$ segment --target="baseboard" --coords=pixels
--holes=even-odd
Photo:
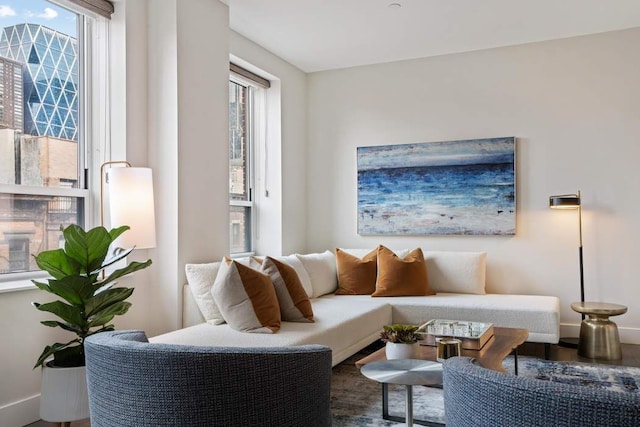
[[[640,328],[622,327],[618,325],[618,331],[620,338],[621,343],[632,344],[640,344]],[[560,337],[579,337],[580,324],[560,324]]]
[[[16,401],[0,407],[0,426],[7,427],[21,427],[39,420],[40,394],[32,396],[18,401]]]

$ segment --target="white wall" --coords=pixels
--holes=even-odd
[[[228,71],[228,6],[216,1],[202,0],[181,1],[169,0],[155,3],[149,9],[148,74],[149,112],[148,120],[150,165],[154,168],[158,238],[157,249],[151,252],[156,267],[153,279],[156,295],[154,302],[164,314],[155,319],[153,334],[178,328],[181,324],[181,285],[185,282],[184,263],[219,259],[228,252]]]
[[[394,247],[486,251],[488,255],[488,290],[494,292],[556,295],[561,299],[561,322],[577,325],[581,318],[570,309],[570,303],[579,299],[577,211],[557,212],[548,209],[548,196],[583,190],[586,299],[626,304],[630,312],[614,319],[620,327],[622,341],[640,343],[640,308],[635,263],[640,257],[640,196],[640,168],[636,165],[640,156],[640,86],[636,78],[640,73],[640,29],[467,53],[309,74],[309,145],[307,155],[308,220],[307,233],[310,251],[336,247],[373,247],[381,243]],[[390,237],[357,235],[356,217],[356,147],[364,146],[492,137],[517,136],[517,235],[512,237],[450,236]]]
[[[300,160],[306,158],[307,116],[307,75],[297,68],[237,33],[230,31],[230,51],[234,60],[271,80],[272,86],[268,91],[268,117],[267,140],[268,165],[265,178],[264,164],[260,164],[257,198],[260,205],[259,226],[256,252],[263,254],[287,254],[304,251],[306,246],[306,207],[305,162]],[[264,197],[265,181],[269,192],[269,197]]]
[[[148,165],[153,168],[156,201],[157,249],[135,252],[135,259],[153,258],[153,266],[122,281],[122,285],[135,287],[130,312],[114,321],[117,327],[143,329],[151,336],[180,327],[180,287],[184,281],[184,263],[219,258],[228,252],[228,168],[226,152],[228,145],[228,7],[219,2],[205,0],[175,1],[154,2],[154,8],[147,9],[148,2],[143,0],[119,0],[111,27],[112,57],[112,134],[114,147],[125,146],[122,142],[126,139],[126,158],[139,167]],[[21,426],[39,419],[40,370],[31,370],[36,359],[46,344],[69,339],[65,331],[44,327],[38,323],[47,317],[30,306],[31,301],[46,302],[48,296],[39,290],[3,293],[0,298],[0,361],[0,426]],[[114,159],[125,156],[124,148],[115,148]]]

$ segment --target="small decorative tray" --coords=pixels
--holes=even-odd
[[[453,320],[435,319],[427,322],[419,327],[418,332],[424,334],[424,339],[420,345],[425,345],[436,346],[439,337],[451,337],[461,339],[461,345],[463,349],[480,350],[493,335],[493,324],[478,322]]]

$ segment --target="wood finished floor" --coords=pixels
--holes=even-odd
[[[597,363],[604,363],[627,366],[640,367],[640,345],[622,344],[622,351],[623,359],[609,362],[600,361]],[[572,361],[592,363],[596,361],[591,359],[583,358],[577,355],[576,349],[567,348],[555,345],[551,345],[550,360],[563,361]],[[519,355],[544,358],[544,345],[535,343],[526,343],[519,348]],[[51,427],[56,426],[59,424],[43,421],[39,421],[28,425],[30,427]],[[82,420],[70,423],[70,427],[90,427],[90,420]]]

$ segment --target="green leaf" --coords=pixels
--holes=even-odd
[[[48,292],[52,292],[51,291],[48,284],[36,281],[37,280],[32,280],[32,283],[41,290]]]
[[[80,227],[76,225],[70,225],[64,230],[65,244],[65,250],[68,255],[82,266],[82,272],[88,274],[99,268],[107,254],[109,246],[112,240],[108,231],[103,227],[96,227],[86,232]]]
[[[126,225],[123,225],[123,226],[113,229],[110,230],[109,233],[110,236],[112,241],[114,241],[122,234],[126,231],[130,229],[130,227]]]
[[[119,269],[110,274],[106,279],[101,282],[102,285],[106,284],[127,275],[139,270],[146,268],[152,264],[152,262],[150,259],[143,263],[137,262],[132,262],[127,266],[121,269]]]
[[[63,329],[68,331],[73,332],[79,335],[84,334],[84,331],[80,328],[78,326],[67,323],[65,323],[57,321],[41,321],[40,323],[46,326],[53,327],[59,327]]]
[[[78,307],[66,304],[60,301],[54,301],[49,303],[41,304],[34,303],[34,304],[38,310],[52,313],[71,324],[77,325],[82,328],[86,323],[81,311]]]
[[[46,326],[53,327],[57,327],[60,322],[54,321],[41,321],[40,323]]]
[[[132,288],[117,288],[113,289],[108,289],[97,294],[93,297],[87,300],[85,307],[86,316],[91,316],[114,304],[125,300],[133,293],[134,289]]]
[[[124,301],[113,304],[100,311],[95,313],[93,316],[89,317],[89,322],[88,327],[93,327],[103,325],[109,322],[116,315],[121,315],[126,313],[130,307],[131,303]]]
[[[80,271],[80,267],[77,262],[66,254],[64,250],[60,249],[44,251],[34,257],[39,268],[46,271],[56,279],[60,279],[68,275],[78,274]]]
[[[91,297],[93,293],[93,287],[91,279],[85,276],[72,275],[59,279],[61,280],[49,280],[49,291],[59,296],[71,304],[76,305],[82,305],[84,300]]]

